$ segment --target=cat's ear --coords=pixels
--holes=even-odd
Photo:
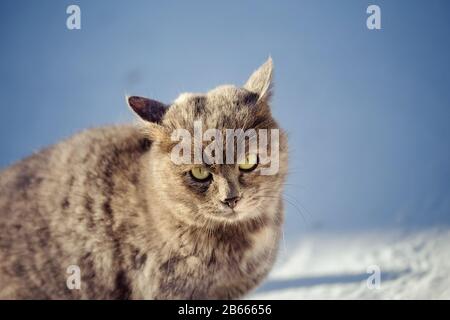
[[[258,101],[268,102],[272,94],[273,80],[272,81],[273,73],[273,62],[270,56],[267,61],[254,72],[247,81],[244,87],[246,89],[257,94],[258,94]]]
[[[127,96],[126,99],[129,106],[146,124],[144,128],[146,133],[150,139],[154,141],[165,142],[168,138],[170,136],[165,127],[161,125],[162,118],[163,118],[168,106],[158,101],[142,97],[134,96]]]
[[[166,105],[158,101],[142,97],[134,96],[127,96],[126,99],[129,106],[140,118],[146,121],[156,123],[160,123],[167,109]]]

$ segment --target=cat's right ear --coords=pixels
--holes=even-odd
[[[142,97],[134,96],[127,96],[126,99],[129,106],[140,118],[146,121],[154,123],[160,123],[166,111],[167,107],[166,105],[158,101]]]
[[[165,129],[161,124],[163,118],[168,106],[158,101],[142,97],[134,96],[127,96],[126,98],[128,106],[146,123],[145,129],[150,139],[156,141],[163,141],[167,140],[168,134]]]

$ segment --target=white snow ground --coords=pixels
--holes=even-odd
[[[282,248],[280,259],[265,283],[247,298],[254,299],[450,299],[450,229],[433,229],[414,231],[391,230],[387,231],[373,231],[365,233],[337,234],[316,233],[307,235],[295,242],[292,248]],[[379,266],[381,273],[380,287],[371,289],[367,284],[367,280],[371,274],[367,273],[367,268],[374,265]]]

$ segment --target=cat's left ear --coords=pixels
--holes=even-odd
[[[270,56],[267,61],[254,72],[247,81],[244,87],[246,89],[257,94],[258,94],[258,102],[262,101],[268,103],[272,94],[273,80],[273,62]]]
[[[160,123],[167,109],[166,105],[158,101],[142,97],[134,96],[127,96],[126,99],[128,104],[133,111],[142,119],[149,122],[156,123]]]

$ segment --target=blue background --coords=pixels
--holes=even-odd
[[[252,71],[271,55],[275,63],[275,91],[272,111],[289,134],[291,151],[290,176],[286,192],[287,212],[286,235],[293,235],[318,229],[343,230],[388,227],[420,227],[450,223],[450,18],[450,1],[440,1],[193,1],[20,1],[2,0],[0,14],[0,167],[4,167],[33,152],[85,128],[106,124],[134,121],[124,102],[124,94],[142,95],[170,103],[183,91],[203,92],[223,83],[243,84]],[[366,26],[368,4],[379,4],[382,15],[382,31],[369,31]],[[77,3],[81,8],[82,30],[66,29],[66,7]]]

